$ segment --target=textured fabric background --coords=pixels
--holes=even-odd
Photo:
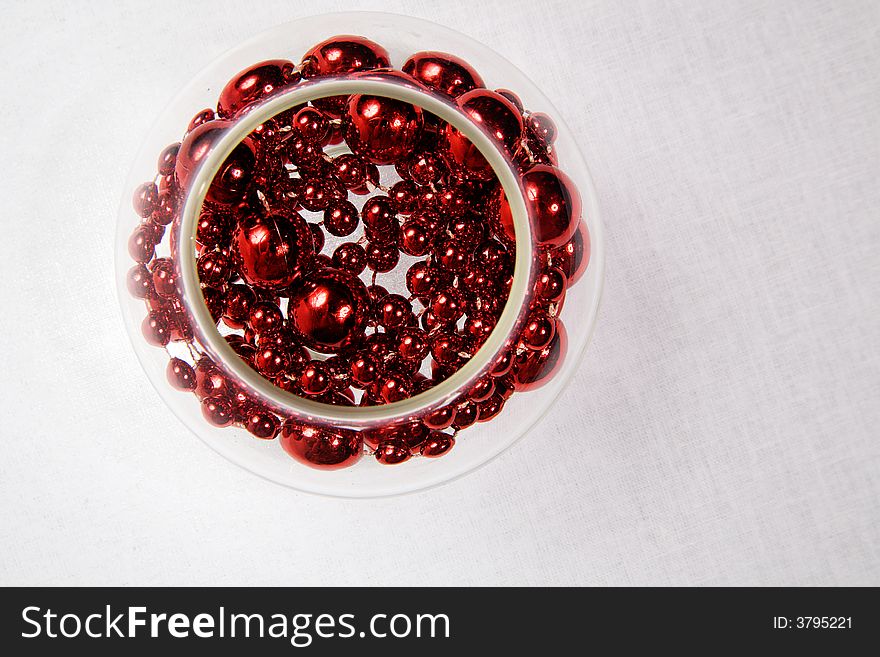
[[[164,1],[107,2],[35,2],[6,7],[0,27],[0,81],[2,85],[0,289],[0,584],[840,584],[880,584],[880,11],[879,3],[832,0],[757,2],[511,2]],[[113,283],[112,248],[117,206],[126,172],[148,125],[176,90],[218,54],[255,33],[296,16],[353,8],[380,9],[425,17],[465,31],[506,55],[540,84],[578,137],[593,171],[607,228],[607,285],[597,331],[580,373],[556,409],[532,435],[480,472],[425,494],[368,502],[335,501],[291,492],[241,471],[206,448],[164,407],[139,368],[122,327]]]

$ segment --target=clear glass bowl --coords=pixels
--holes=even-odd
[[[171,102],[151,130],[133,165],[119,211],[116,249],[118,290],[125,322],[138,356],[153,385],[175,414],[204,442],[226,458],[267,479],[307,492],[346,497],[373,497],[406,493],[434,486],[464,474],[491,460],[527,433],[551,407],[579,365],[592,332],[601,295],[604,256],[601,224],[590,174],[575,141],[554,108],[533,83],[503,57],[466,36],[429,22],[399,15],[360,12],[320,15],[279,26],[224,54],[203,71]],[[385,466],[368,457],[351,467],[332,471],[312,469],[291,459],[275,440],[258,440],[240,427],[215,428],[204,420],[197,397],[174,390],[165,378],[169,353],[146,342],[140,328],[146,312],[143,302],[127,292],[126,276],[133,263],[128,252],[128,237],[141,220],[131,208],[131,194],[138,184],[155,176],[157,154],[180,138],[194,113],[205,107],[216,107],[218,92],[238,72],[260,61],[281,57],[296,62],[309,47],[335,34],[359,34],[386,47],[396,69],[414,52],[429,50],[451,53],[465,60],[478,71],[489,89],[512,89],[528,111],[548,113],[558,127],[554,150],[560,166],[576,185],[582,198],[589,264],[580,280],[568,289],[560,317],[567,328],[568,349],[554,376],[540,388],[513,394],[500,414],[489,422],[475,424],[459,433],[454,449],[439,459],[415,458],[396,466]],[[179,263],[184,305],[192,318],[198,342],[230,378],[279,414],[308,418],[313,424],[366,429],[421,415],[456,398],[493,365],[494,359],[519,331],[533,294],[536,252],[520,179],[508,157],[451,101],[396,76],[377,73],[335,78],[322,78],[282,90],[238,115],[202,164],[182,205],[177,253],[172,254]],[[281,111],[318,97],[364,93],[395,98],[423,107],[463,132],[491,164],[508,198],[516,236],[516,265],[510,295],[495,330],[476,355],[451,377],[422,394],[394,404],[353,408],[320,404],[281,391],[243,363],[217,331],[201,295],[191,247],[197,216],[209,184],[230,151],[261,122]],[[396,269],[386,276],[402,276]]]

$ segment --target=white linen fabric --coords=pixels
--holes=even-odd
[[[328,585],[341,584],[880,585],[880,4],[870,0],[569,2],[303,1],[107,2],[30,2],[7,7],[0,25],[0,81],[3,91],[0,269],[0,417],[0,584]],[[440,488],[406,497],[365,502],[332,500],[296,493],[245,473],[204,447],[164,406],[139,368],[120,320],[113,281],[113,245],[117,206],[129,164],[148,127],[174,92],[219,53],[265,28],[304,15],[357,8],[409,13],[462,29],[510,58],[542,87],[577,136],[593,172],[607,230],[607,283],[595,339],[570,389],[534,433],[484,469]]]

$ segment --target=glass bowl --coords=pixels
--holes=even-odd
[[[550,408],[577,369],[592,333],[600,299],[603,269],[603,240],[595,193],[587,168],[573,137],[552,106],[535,85],[503,57],[466,36],[429,22],[399,15],[360,12],[321,15],[281,25],[224,54],[193,79],[161,114],[133,164],[119,212],[116,246],[117,280],[125,323],[137,355],[153,385],[175,414],[204,442],[226,458],[263,477],[299,490],[341,497],[376,497],[410,492],[441,484],[485,464],[526,434]],[[288,457],[277,440],[259,440],[239,426],[216,428],[205,421],[198,399],[171,388],[165,375],[170,353],[177,356],[184,347],[160,349],[147,343],[140,329],[146,313],[144,302],[129,295],[126,278],[133,263],[128,251],[129,237],[141,220],[132,209],[131,194],[141,181],[155,178],[157,154],[181,137],[192,116],[204,107],[215,107],[219,90],[240,71],[262,61],[281,57],[296,62],[312,45],[338,34],[358,34],[380,44],[389,52],[392,67],[399,68],[411,54],[421,51],[451,52],[475,67],[489,89],[512,89],[529,112],[542,112],[552,117],[557,129],[553,151],[561,167],[575,184],[582,199],[586,270],[567,291],[559,317],[567,327],[567,351],[541,387],[512,395],[496,418],[470,426],[457,435],[454,448],[440,458],[414,458],[395,466],[382,465],[372,458],[363,458],[352,467],[334,470],[312,469]],[[320,77],[285,87],[240,111],[212,147],[193,176],[179,206],[179,218],[170,229],[177,244],[167,253],[175,260],[182,303],[190,319],[196,341],[228,378],[282,417],[300,417],[315,425],[363,431],[415,418],[459,398],[490,370],[521,329],[534,296],[540,251],[528,214],[526,196],[516,163],[450,98],[433,92],[399,74],[375,71],[335,77]],[[391,98],[419,106],[461,131],[489,162],[507,197],[516,245],[513,280],[507,302],[492,333],[478,351],[458,371],[425,392],[395,403],[377,406],[349,407],[323,404],[291,394],[273,385],[242,361],[219,332],[202,297],[192,249],[198,216],[210,183],[228,155],[254,129],[278,113],[318,98],[362,93]],[[398,269],[378,281],[390,288],[401,283]],[[330,155],[348,151],[344,143],[325,150]],[[328,240],[325,251],[339,243]]]

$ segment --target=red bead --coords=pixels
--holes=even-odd
[[[159,193],[159,197],[154,210],[151,216],[151,221],[158,225],[165,226],[171,224],[177,216],[178,202],[175,191],[165,190]]]
[[[475,70],[466,62],[460,58],[447,53],[428,51],[414,53],[404,64],[402,70],[426,86],[448,96],[455,98],[473,89],[484,86],[483,81]]]
[[[558,247],[563,245],[571,239],[577,229],[582,209],[581,198],[571,179],[562,171],[552,166],[540,164],[532,168],[522,176],[522,182],[527,206],[537,241],[540,245]]]
[[[293,419],[288,419],[282,424],[280,443],[285,452],[300,462],[313,467],[326,470],[348,467],[355,464],[362,456],[362,439],[358,433],[343,429],[322,429],[308,425]]]
[[[574,285],[582,277],[588,266],[590,260],[591,250],[590,236],[584,221],[579,221],[577,229],[571,240],[561,247],[550,251],[550,260],[553,265],[559,267],[568,279],[568,286]]]
[[[460,335],[449,331],[440,330],[432,337],[431,344],[431,353],[433,357],[439,364],[447,366],[453,366],[458,364],[462,359],[461,353],[464,351],[465,346]]]
[[[274,439],[280,428],[280,422],[277,416],[268,411],[260,409],[252,409],[246,415],[245,422],[245,426],[249,433],[260,439],[267,440]]]
[[[202,246],[210,249],[217,248],[227,249],[232,235],[234,219],[228,212],[202,208],[196,230],[196,241]]]
[[[519,96],[515,93],[507,89],[497,89],[496,92],[497,93],[505,98],[513,104],[521,114],[524,110],[524,106],[522,101]]]
[[[420,363],[428,355],[430,348],[430,343],[426,332],[415,327],[405,327],[398,332],[396,350],[404,360]]]
[[[388,272],[395,268],[399,260],[399,252],[395,244],[379,244],[368,242],[366,249],[366,256],[367,266],[374,271],[381,273]]]
[[[228,283],[232,273],[230,261],[229,257],[223,253],[218,251],[210,251],[202,254],[197,261],[197,272],[201,283],[208,286],[220,289],[224,287]]]
[[[158,161],[158,173],[162,176],[166,176],[174,173],[177,156],[180,148],[180,142],[167,146],[160,154]]]
[[[555,304],[560,302],[564,298],[568,282],[566,276],[560,268],[556,267],[552,267],[541,272],[538,278],[535,289],[536,297],[540,302],[547,304]]]
[[[476,311],[469,314],[465,322],[464,331],[473,338],[478,344],[482,344],[488,337],[494,329],[496,322],[495,316],[488,312],[482,311]]]
[[[307,395],[319,395],[325,393],[330,389],[332,382],[329,372],[321,361],[312,361],[301,370],[298,382],[303,392]]]
[[[348,272],[332,269],[309,273],[299,284],[292,288],[288,309],[289,322],[307,346],[324,353],[336,351],[357,341],[362,337],[369,307],[369,297],[365,286],[362,281]]]
[[[418,141],[423,127],[422,109],[417,106],[386,97],[357,94],[350,97],[347,106],[345,139],[352,151],[365,157],[377,165],[390,164],[410,153]]]
[[[146,182],[137,187],[133,196],[133,206],[136,212],[140,217],[145,218],[150,217],[158,202],[158,197],[159,193],[155,183],[151,182]]]
[[[234,329],[242,329],[247,323],[249,318],[251,305],[256,302],[256,296],[252,289],[244,285],[236,284],[229,287],[223,298],[223,320],[226,325]]]
[[[284,317],[279,307],[274,303],[267,301],[260,301],[251,305],[249,314],[248,323],[251,329],[258,335],[265,333],[281,328],[284,322]]]
[[[262,374],[268,377],[272,377],[285,373],[289,366],[289,359],[286,353],[273,346],[260,347],[257,350],[254,359],[254,364],[257,370]]]
[[[449,238],[438,245],[434,252],[440,266],[447,271],[456,273],[463,272],[467,267],[471,260],[472,250],[465,245],[454,238]]]
[[[342,75],[353,72],[390,67],[390,57],[386,49],[378,44],[363,37],[346,35],[332,37],[318,44],[305,53],[302,59],[302,75],[306,78],[330,75]]]
[[[327,116],[319,110],[313,107],[304,107],[298,111],[294,117],[292,125],[307,142],[315,144],[323,145],[329,137],[331,127]]]
[[[172,358],[169,362],[166,368],[166,375],[169,382],[175,389],[188,392],[194,391],[196,387],[196,376],[193,367],[185,361],[179,358]]]
[[[237,145],[218,171],[207,193],[207,198],[214,202],[228,204],[241,199],[244,195],[250,182],[255,160],[254,145],[246,138]],[[232,124],[230,121],[214,120],[200,125],[186,135],[179,150],[175,166],[175,175],[181,189],[188,189],[193,175],[198,167],[211,151],[214,145]]]
[[[359,214],[357,208],[349,201],[342,199],[332,199],[328,204],[323,213],[324,226],[329,233],[335,236],[341,237],[350,235],[355,231],[359,223]]]
[[[464,314],[465,304],[464,296],[457,288],[451,287],[447,287],[435,294],[431,300],[430,309],[434,316],[441,320],[452,322],[456,321]]]
[[[344,193],[336,182],[331,179],[326,179],[322,180],[306,180],[303,184],[299,198],[299,201],[305,209],[314,212],[322,212],[328,207],[333,200],[342,198]]]
[[[421,455],[430,458],[436,458],[442,456],[452,449],[455,443],[455,439],[452,435],[445,434],[439,431],[433,431],[428,439],[421,448]]]
[[[401,227],[400,250],[409,255],[418,257],[427,254],[430,250],[433,244],[434,234],[425,220],[418,218],[414,218],[405,222]]]
[[[550,343],[555,335],[556,327],[556,321],[552,318],[548,316],[544,310],[534,310],[527,319],[522,331],[520,338],[523,345],[528,349],[534,351],[540,351],[546,348]]]
[[[131,268],[126,275],[126,283],[129,293],[134,297],[140,299],[145,299],[151,295],[154,291],[153,287],[152,276],[148,269],[142,264],[138,264]]]
[[[459,107],[488,134],[502,151],[512,158],[519,149],[523,131],[523,122],[521,114],[511,102],[495,92],[485,89],[475,89],[458,98]],[[459,131],[448,123],[444,128],[442,147],[452,165],[461,175],[478,180],[491,180],[496,176],[488,162],[474,145]]]
[[[402,180],[394,184],[390,189],[388,195],[394,208],[398,213],[406,215],[411,213],[416,209],[418,201],[418,187],[412,181]]]
[[[233,236],[233,256],[243,278],[251,284],[275,290],[287,287],[302,274],[309,265],[313,255],[313,235],[304,219],[296,213],[282,215],[277,213],[264,217],[253,215],[241,220]]]
[[[333,253],[332,260],[333,266],[337,268],[348,272],[356,276],[360,275],[365,269],[367,264],[366,253],[363,247],[359,244],[353,242],[340,244]]]
[[[376,319],[379,325],[387,329],[394,329],[399,328],[407,324],[410,320],[413,314],[412,307],[409,301],[397,294],[389,294],[381,300],[377,307],[377,315]]]
[[[229,396],[232,392],[232,388],[230,383],[217,368],[215,364],[207,358],[201,358],[195,366],[196,384],[195,395],[201,399],[217,395],[224,396]]]
[[[441,430],[450,427],[454,422],[456,415],[456,406],[449,405],[441,407],[426,415],[423,421],[426,426],[435,430]]]
[[[352,384],[359,388],[365,388],[371,385],[378,379],[379,373],[379,362],[377,358],[369,353],[359,352],[351,361],[350,369]]]
[[[567,335],[562,321],[557,321],[556,334],[548,347],[540,351],[525,351],[516,357],[513,367],[513,383],[517,391],[527,391],[539,388],[551,380],[562,365],[567,349]]]
[[[452,425],[453,429],[461,430],[473,425],[477,420],[477,408],[476,404],[465,402],[457,405],[455,419]]]
[[[470,389],[467,394],[469,401],[476,402],[482,402],[490,398],[493,394],[495,390],[495,385],[494,380],[490,377],[484,377],[475,383]]]
[[[215,114],[213,109],[204,109],[193,117],[188,126],[187,132],[191,132],[201,125],[215,119]]]
[[[159,296],[170,298],[174,298],[178,297],[175,268],[174,264],[170,258],[161,258],[154,261],[151,268],[154,289]]]
[[[498,395],[493,395],[488,399],[477,404],[477,422],[486,422],[491,420],[499,414],[503,408],[505,400]]]
[[[294,66],[292,62],[285,60],[269,60],[254,65],[242,71],[229,81],[220,94],[217,113],[222,118],[230,118],[247,106],[263,99],[290,83],[288,77]]]
[[[154,234],[151,228],[145,224],[140,224],[134,231],[128,241],[128,247],[129,253],[135,261],[143,264],[149,262],[152,258],[155,252],[155,241]]]
[[[203,415],[208,422],[217,427],[225,427],[231,425],[234,420],[234,408],[232,403],[226,396],[211,396],[203,399],[201,405]]]
[[[554,122],[550,116],[542,112],[534,112],[529,115],[527,122],[527,126],[531,133],[538,139],[540,143],[546,147],[552,145],[556,138],[557,134],[557,128]]]
[[[367,171],[366,162],[361,158],[353,154],[345,153],[334,158],[332,162],[332,176],[349,190],[360,187],[366,183],[367,177]]]
[[[399,375],[391,375],[382,379],[378,392],[382,400],[387,403],[393,403],[408,398],[411,392],[411,385],[406,379]]]
[[[171,327],[169,314],[163,311],[153,311],[146,316],[142,323],[142,332],[147,342],[152,345],[163,347],[168,344],[171,338]]]
[[[402,463],[406,461],[410,458],[411,454],[409,447],[403,441],[397,440],[388,440],[379,444],[375,452],[375,456],[378,462],[384,465],[393,465]]]
[[[410,157],[405,161],[408,175],[407,177],[420,185],[430,185],[439,182],[447,172],[447,168],[440,156],[430,152],[425,151],[416,154]]]

